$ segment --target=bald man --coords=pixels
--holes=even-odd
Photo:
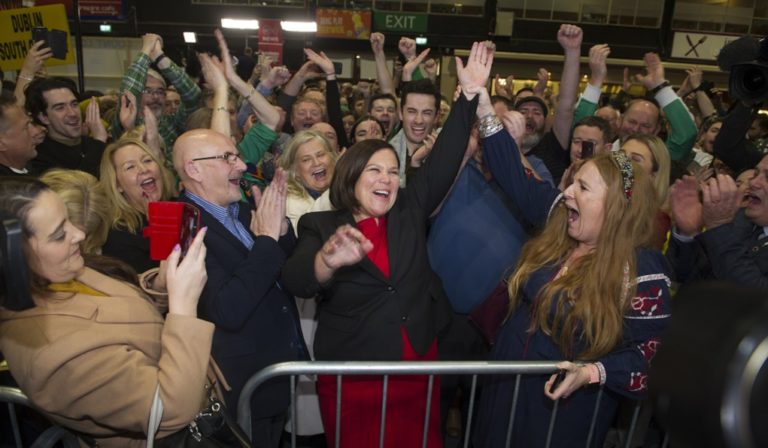
[[[684,103],[666,80],[664,66],[659,56],[654,53],[647,53],[643,58],[646,74],[636,76],[653,100],[641,99],[632,100],[618,122],[618,138],[613,145],[613,150],[619,150],[622,143],[632,134],[658,135],[662,128],[661,112],[662,110],[671,127],[666,144],[672,160],[682,160],[692,150],[698,131],[692,116]],[[608,53],[604,53],[602,58],[593,58],[593,50],[603,45],[597,45],[590,50],[590,65],[592,72],[589,80],[576,108],[574,116],[574,123],[586,116],[594,115],[602,92],[602,87],[607,71],[606,58]]]
[[[200,317],[215,323],[212,353],[232,389],[225,394],[229,414],[235,417],[237,400],[245,383],[253,374],[270,365],[281,362],[308,359],[293,298],[283,291],[277,282],[281,268],[295,246],[295,237],[285,216],[285,176],[282,172],[276,175],[272,185],[266,189],[256,211],[248,204],[240,201],[241,195],[239,181],[246,167],[230,138],[209,129],[198,129],[181,134],[173,146],[173,162],[185,188],[180,200],[195,205],[200,211],[200,225],[208,228],[205,239],[207,249],[206,264],[208,280],[199,302]],[[251,399],[254,447],[278,447],[289,403],[288,381],[273,382],[258,389]]]

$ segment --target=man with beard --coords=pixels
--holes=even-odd
[[[560,27],[556,38],[564,50],[565,56],[559,94],[560,100],[557,105],[554,123],[550,132],[545,133],[545,126],[548,109],[545,103],[540,97],[532,95],[517,99],[515,109],[525,117],[525,129],[520,148],[524,154],[541,159],[554,179],[555,185],[559,184],[560,180],[570,163],[569,156],[570,136],[579,77],[580,49],[583,37],[583,31],[578,26],[565,24]]]
[[[83,134],[83,121],[79,105],[76,85],[71,79],[59,77],[37,78],[28,85],[25,94],[25,107],[37,124],[44,126],[48,132],[45,138],[37,147],[37,155],[30,163],[30,169],[35,174],[40,174],[51,168],[61,168],[82,170],[98,178],[101,156],[106,146],[107,132],[101,123],[96,102],[89,106],[89,113],[96,115],[89,119],[92,137]]]
[[[402,88],[400,114],[402,128],[389,142],[395,149],[399,158],[400,182],[401,187],[406,187],[406,168],[411,165],[411,159],[418,150],[423,148],[428,151],[429,147],[424,145],[426,138],[431,134],[436,120],[440,102],[440,93],[432,82],[426,79],[406,82]]]
[[[0,94],[0,175],[7,176],[21,176],[30,174],[25,165],[36,156],[35,146],[42,142],[45,135],[44,128],[35,124],[26,112],[16,104],[16,99],[10,92],[3,90]]]
[[[138,101],[135,125],[143,123],[144,106],[148,107],[157,119],[158,123],[158,131],[165,142],[167,150],[166,156],[170,157],[170,151],[176,138],[185,130],[185,123],[189,114],[196,109],[201,93],[200,89],[190,77],[167,56],[163,52],[163,40],[158,34],[147,33],[142,38],[142,48],[138,55],[124,75],[121,84],[121,91],[129,91],[134,94]],[[178,94],[181,98],[181,104],[173,115],[164,115],[167,88],[166,79],[175,87]],[[125,131],[120,123],[119,114],[115,114],[112,126],[114,136],[119,136]],[[149,65],[154,65],[159,71],[153,70]]]

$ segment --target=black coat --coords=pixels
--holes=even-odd
[[[200,207],[201,226],[209,227],[204,240],[207,249],[206,264],[208,280],[201,296],[198,308],[200,318],[213,322],[216,326],[213,337],[212,354],[232,389],[225,397],[229,411],[234,415],[240,391],[249,378],[264,367],[281,362],[307,359],[306,348],[304,344],[294,300],[277,283],[284,263],[295,244],[292,228],[279,242],[269,237],[251,235],[255,242],[250,251],[216,219]],[[289,403],[288,380],[267,383],[252,395],[252,411],[254,417],[272,416],[284,411]],[[252,208],[241,201],[239,219],[245,228],[249,229]],[[195,205],[185,194],[180,200]]]
[[[356,225],[351,211],[332,211],[305,214],[299,221],[300,240],[294,253],[283,270],[282,282],[289,291],[299,297],[311,297],[320,291],[322,298],[318,307],[318,327],[315,338],[315,355],[318,360],[400,360],[403,354],[401,331],[403,325],[414,350],[421,355],[426,352],[438,334],[450,322],[451,310],[440,281],[429,265],[426,246],[428,217],[445,197],[456,176],[468,142],[476,101],[469,102],[462,96],[456,103],[427,161],[409,180],[407,189],[400,189],[395,203],[387,215],[387,239],[390,274],[389,279],[366,257],[357,264],[339,269],[327,284],[319,285],[314,273],[314,258],[322,246],[342,224]]]

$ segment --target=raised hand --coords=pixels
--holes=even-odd
[[[557,40],[566,52],[571,51],[580,52],[581,45],[583,38],[583,33],[581,28],[575,25],[567,24],[562,24],[557,34]]]
[[[428,58],[423,65],[423,69],[428,78],[434,82],[435,82],[437,75],[437,70],[438,66],[436,60],[433,58]]]
[[[511,97],[507,89],[507,86],[501,84],[500,75],[497,74],[494,79],[494,90],[496,95],[499,95],[504,97],[509,98]]]
[[[99,104],[96,97],[92,97],[86,109],[86,118],[83,124],[84,130],[90,133],[92,137],[96,140],[106,143],[108,138],[108,134],[100,116]]]
[[[517,145],[518,148],[521,148],[522,139],[525,132],[526,121],[524,116],[520,113],[516,111],[506,111],[500,118],[506,130],[510,134]]]
[[[598,44],[590,48],[589,53],[589,65],[591,74],[590,77],[590,84],[594,86],[601,87],[607,75],[607,58],[610,54],[610,47],[606,44]]]
[[[416,57],[416,41],[413,39],[405,37],[402,37],[398,44],[398,48],[401,53],[405,58],[407,62],[408,61]]]
[[[629,73],[629,68],[625,67],[623,71],[623,76],[622,89],[624,92],[628,92],[632,85],[632,79]]]
[[[669,191],[670,203],[673,221],[679,233],[685,236],[695,236],[700,232],[703,225],[702,212],[702,204],[699,198],[699,184],[694,177],[685,175],[682,179],[678,179],[671,187]]]
[[[493,61],[495,47],[493,43],[489,41],[483,42],[474,42],[466,66],[463,63],[460,58],[456,57],[457,75],[464,95],[470,100],[483,89],[485,88],[490,75],[490,71]]]
[[[371,48],[374,55],[383,54],[384,50],[385,36],[381,33],[375,32],[370,35]]]
[[[20,72],[20,75],[30,78],[34,77],[36,73],[42,69],[46,60],[52,56],[52,49],[49,47],[43,47],[46,43],[43,41],[38,41],[30,48],[25,59]]]
[[[286,66],[276,66],[271,68],[266,78],[261,81],[262,85],[268,88],[273,89],[281,86],[285,84],[289,80],[291,75],[290,72]]]
[[[135,126],[137,114],[136,98],[134,94],[128,90],[125,90],[120,97],[120,102],[119,117],[120,123],[124,131],[131,131]]]
[[[335,74],[333,62],[326,56],[324,52],[317,53],[309,48],[305,48],[304,53],[307,57],[309,61],[313,62],[316,66],[320,68],[326,76],[329,76]]]
[[[636,75],[637,81],[643,84],[647,90],[651,90],[661,84],[665,81],[665,71],[661,60],[657,53],[650,52],[645,54],[643,60],[645,64],[646,74],[644,75],[640,74]]]
[[[546,89],[547,84],[549,80],[549,73],[546,68],[539,68],[537,72],[537,82],[533,88],[534,94],[542,98]]]
[[[695,66],[687,70],[689,83],[691,90],[695,90],[699,88],[702,82],[703,78],[703,71],[697,66]]]
[[[431,50],[428,48],[424,50],[416,57],[408,60],[403,68],[402,80],[407,82],[412,80],[412,76],[414,72],[424,60]]]
[[[735,182],[729,175],[719,174],[714,177],[710,178],[706,183],[702,184],[703,199],[702,204],[702,219],[704,225],[708,230],[724,224],[730,223],[734,218],[739,208],[741,197]]]
[[[201,70],[206,83],[213,90],[228,89],[228,83],[224,72],[226,69],[222,66],[227,65],[214,56],[209,55],[205,53],[198,53],[198,59],[201,65]]]
[[[284,222],[286,220],[285,205],[287,192],[285,171],[278,167],[272,182],[266,188],[258,204],[257,210],[252,212],[252,217],[250,225],[251,231],[257,236],[267,236],[272,238],[277,241],[284,233],[287,229]]]
[[[169,313],[197,317],[197,306],[200,295],[207,281],[207,273],[205,265],[206,248],[203,242],[208,227],[204,227],[198,232],[183,259],[180,263],[181,253],[181,248],[177,245],[167,259],[166,278],[166,285],[168,293]]]
[[[158,160],[165,160],[165,155],[163,151],[163,140],[159,133],[158,124],[158,119],[150,109],[146,106],[143,107],[144,127],[144,131],[143,140],[153,152]]]

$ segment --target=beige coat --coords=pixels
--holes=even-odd
[[[294,232],[298,233],[298,220],[305,214],[311,212],[324,211],[333,210],[329,197],[330,188],[319,197],[315,199],[308,195],[303,197],[293,193],[289,193],[286,200],[286,215],[291,222]]]
[[[164,407],[163,417],[157,437],[163,437],[182,428],[190,422],[203,406],[206,396],[205,390],[214,324],[195,318],[170,314],[165,321],[141,292],[127,284],[112,279],[90,269],[85,269],[77,279],[94,289],[105,293],[108,297],[97,297],[84,294],[58,293],[45,299],[36,298],[36,308],[19,312],[0,310],[0,349],[6,357],[12,374],[26,395],[53,420],[64,426],[95,437],[102,447],[144,446],[150,408],[158,382]]]

